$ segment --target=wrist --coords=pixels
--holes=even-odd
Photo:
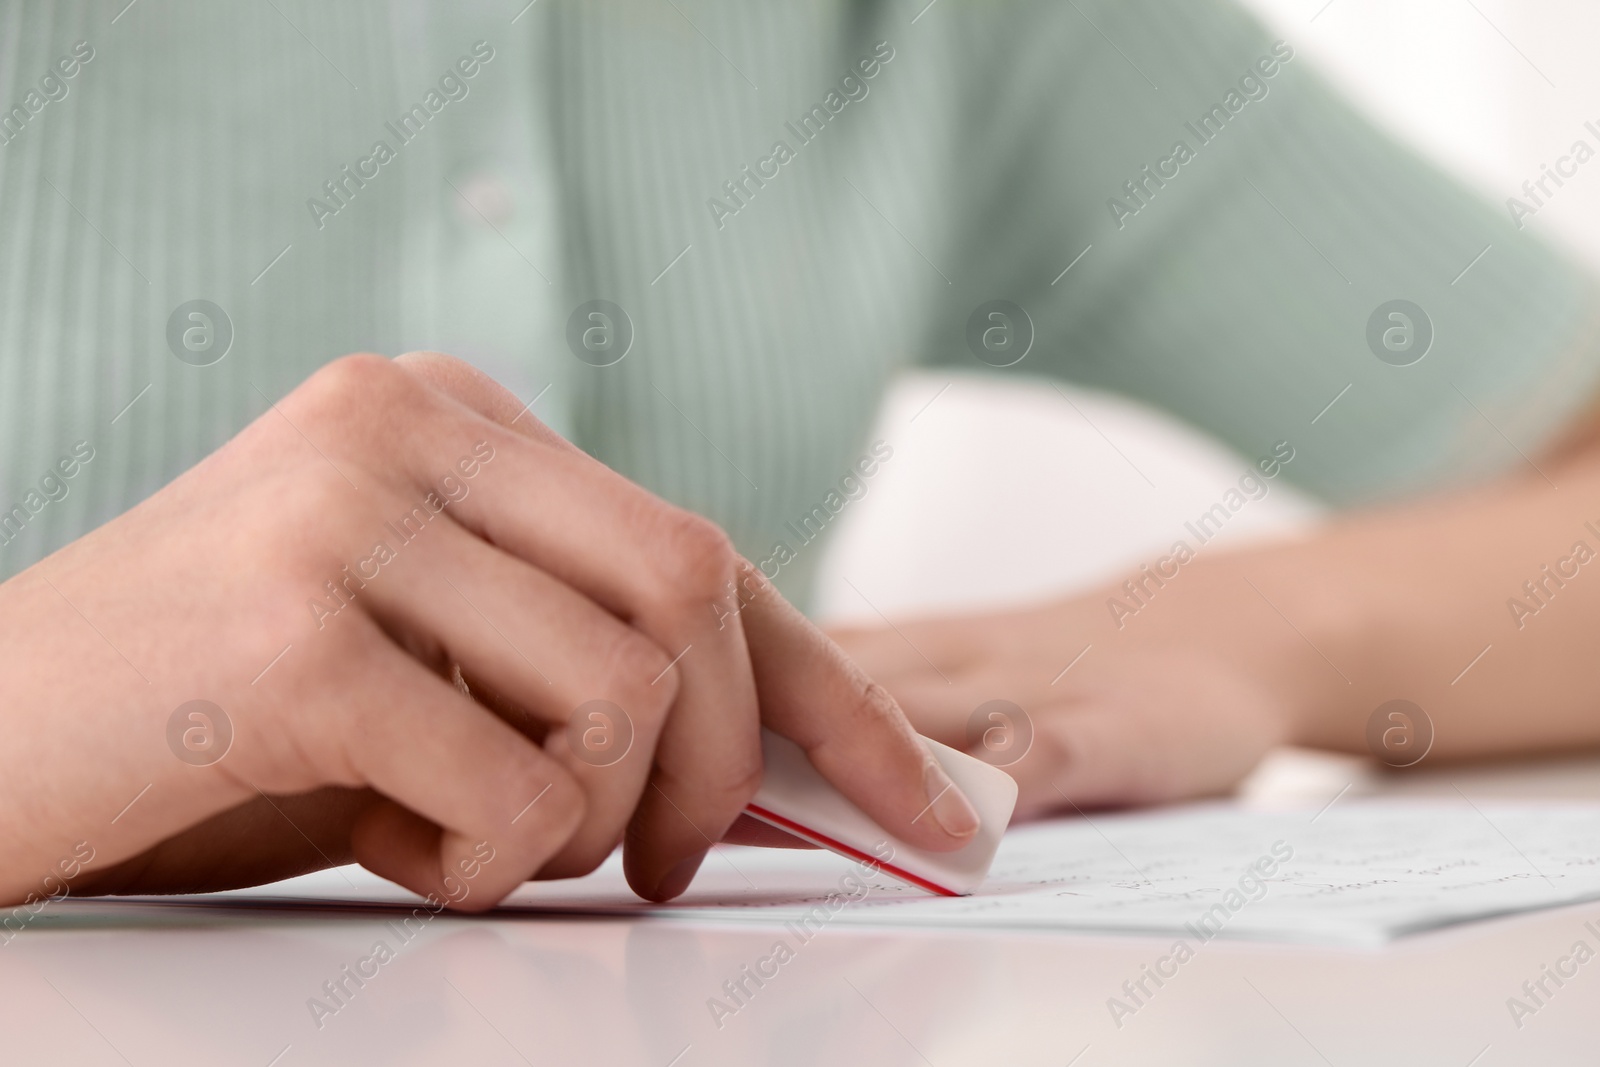
[[[1263,688],[1281,715],[1286,743],[1347,750],[1359,749],[1363,743],[1361,708],[1370,702],[1361,682],[1372,655],[1382,597],[1359,567],[1340,566],[1312,540],[1221,556],[1206,562],[1201,583],[1209,603],[1203,615],[1188,622],[1206,644]]]
[[[248,795],[229,777],[193,760],[171,722],[191,686],[175,687],[140,679],[128,660],[89,627],[61,592],[31,570],[0,585],[0,673],[7,680],[0,689],[0,706],[12,743],[0,759],[0,853],[7,861],[0,873],[0,907],[74,893],[96,871],[138,853],[178,829],[237,803]],[[151,658],[125,642],[123,646],[153,673]]]

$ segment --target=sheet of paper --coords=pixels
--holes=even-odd
[[[506,901],[506,911],[646,915],[703,921],[840,926],[997,928],[1148,933],[1208,940],[1214,936],[1367,945],[1447,924],[1600,898],[1600,806],[1458,801],[1340,800],[1322,811],[1252,811],[1227,803],[1189,805],[1142,813],[1097,815],[1020,826],[1008,834],[985,886],[973,897],[942,900],[880,877],[854,878],[850,862],[828,853],[724,847],[714,850],[687,896],[669,906],[646,905],[627,891],[617,856],[586,879],[526,885]],[[356,868],[342,868],[270,886],[180,901],[233,906],[326,902],[338,906],[414,902],[417,898]]]

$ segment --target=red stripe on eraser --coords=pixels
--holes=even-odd
[[[752,803],[746,806],[745,811],[752,816],[834,852],[886,871],[895,877],[937,895],[957,897],[963,895],[956,891],[937,884],[792,820]]]

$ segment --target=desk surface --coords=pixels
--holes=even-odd
[[[1599,952],[1600,904],[1593,903],[1406,938],[1380,950],[1355,950],[1215,941],[1205,944],[1131,1013],[1114,1020],[1107,998],[1135,1003],[1121,987],[1170,950],[1171,938],[828,929],[801,947],[739,1005],[721,987],[771,953],[776,930],[608,919],[435,917],[403,943],[389,916],[74,902],[53,906],[0,951],[1,1060],[9,1064],[155,1065],[454,1064],[606,1064],[683,1067],[711,1064],[1064,1065],[1152,1064],[1411,1065],[1593,1064],[1600,1056],[1600,961],[1569,962],[1561,985],[1546,977],[1537,1003],[1521,989],[1584,942]],[[1483,795],[1600,797],[1600,762],[1571,762],[1414,775],[1377,788],[1407,792],[1462,789]],[[366,964],[361,986],[343,976],[381,940],[397,948],[391,960]],[[1514,1019],[1507,1002],[1514,995],[1534,1010]],[[349,993],[330,998],[323,983],[342,981]],[[712,1014],[712,997],[737,1010]]]

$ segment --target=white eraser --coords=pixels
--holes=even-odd
[[[977,810],[981,826],[969,844],[951,852],[935,852],[911,846],[889,834],[823,778],[797,744],[763,728],[764,780],[745,810],[750,816],[840,855],[871,864],[901,880],[939,895],[962,896],[971,894],[985,878],[1016,803],[1019,788],[1009,774],[969,755],[923,737],[922,741]]]

